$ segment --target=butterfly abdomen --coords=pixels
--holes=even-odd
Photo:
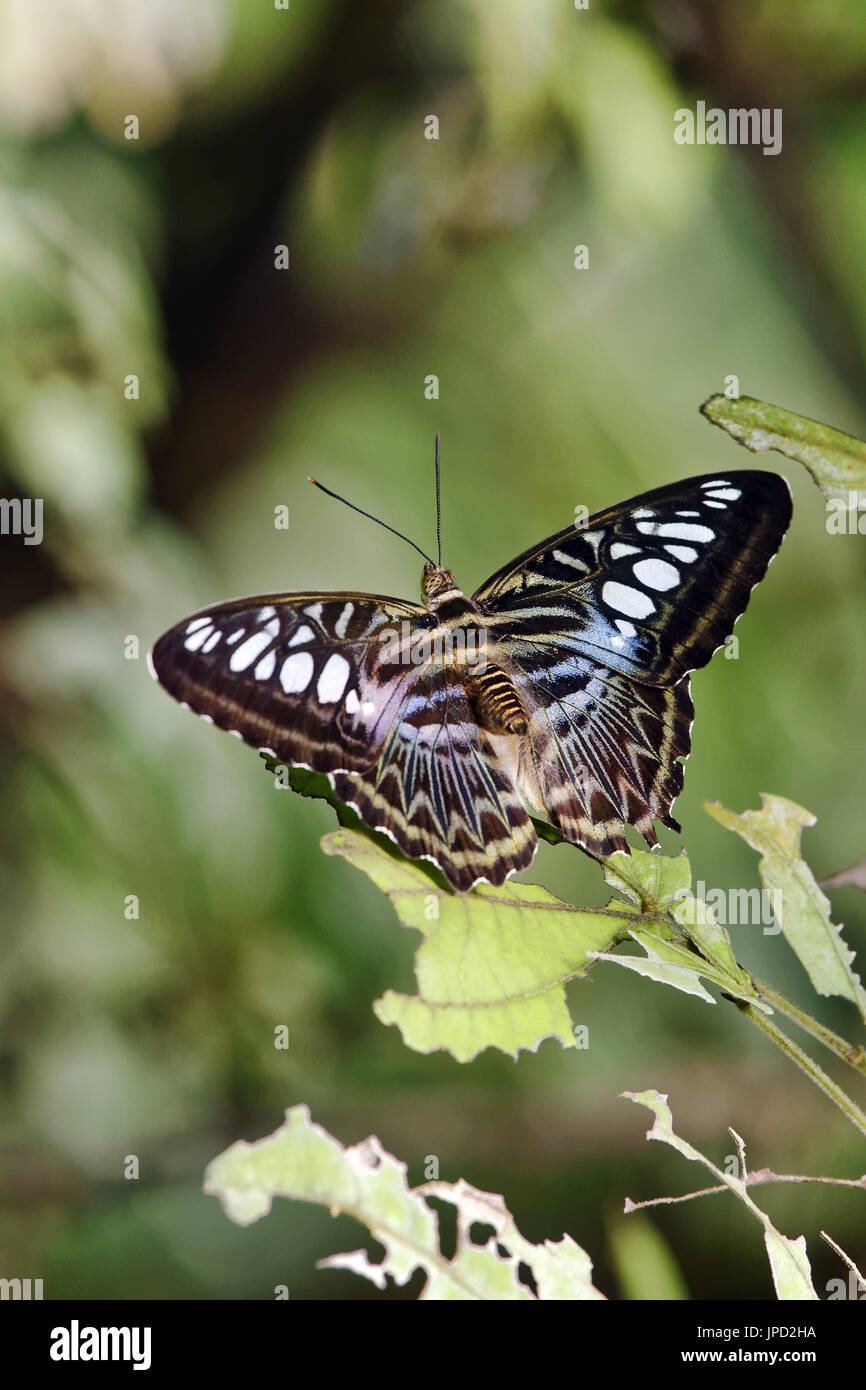
[[[527,717],[517,692],[510,678],[501,668],[488,664],[484,669],[471,677],[466,686],[474,713],[481,727],[494,734],[525,734],[528,727]]]

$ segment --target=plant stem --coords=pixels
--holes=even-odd
[[[824,1071],[817,1063],[804,1052],[759,1010],[754,1005],[738,1000],[733,1000],[740,1011],[748,1016],[753,1023],[773,1041],[842,1111],[851,1122],[862,1134],[866,1135],[866,1115]]]
[[[774,1008],[797,1024],[860,1074],[866,1077],[866,1050],[862,1045],[850,1043],[832,1030],[821,1024],[770,986],[752,976],[752,982],[762,998]]]

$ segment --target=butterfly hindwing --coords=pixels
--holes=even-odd
[[[497,759],[488,737],[475,720],[462,680],[452,666],[435,656],[419,667],[376,764],[365,772],[336,775],[332,781],[339,797],[353,807],[367,824],[386,833],[409,857],[429,859],[439,867],[458,891],[465,891],[481,880],[496,885],[531,862],[538,842],[518,788]]]
[[[527,793],[569,840],[600,859],[628,848],[623,826],[631,823],[651,845],[656,844],[653,820],[679,830],[670,808],[682,790],[684,769],[680,759],[688,756],[693,709],[687,677],[672,688],[641,685],[614,671],[578,657],[560,664],[555,681],[514,671],[514,681],[529,716],[526,763],[533,768],[527,779]]]

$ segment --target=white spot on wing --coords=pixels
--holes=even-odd
[[[664,549],[678,559],[687,563],[693,563],[698,557],[698,552],[691,547],[673,544],[665,544]]]
[[[335,635],[342,640],[345,636],[348,623],[354,611],[354,604],[347,601],[339,617],[335,626]]]
[[[314,666],[312,655],[308,652],[298,652],[287,658],[283,663],[280,673],[280,682],[283,689],[287,694],[298,693],[306,689],[313,674]]]
[[[250,635],[232,654],[229,664],[232,671],[239,672],[248,668],[261,654],[271,641],[271,634],[265,630],[260,630]]]
[[[314,639],[315,635],[312,629],[307,625],[302,625],[293,636],[289,643],[289,647],[293,647]]]
[[[272,606],[266,606],[261,609],[259,613],[259,621],[264,622],[269,619],[273,618],[276,614],[276,609]]]
[[[321,703],[333,703],[342,697],[351,669],[348,661],[342,656],[336,653],[329,657],[319,677],[317,685],[317,695]]]
[[[222,635],[220,631],[215,629],[208,637],[202,648],[203,652],[209,652],[215,648],[222,639]]]
[[[706,489],[718,487],[725,487],[729,481],[728,479],[710,479],[701,484],[702,489]]]
[[[257,664],[253,673],[256,680],[269,680],[273,674],[276,663],[276,651],[272,648]]]
[[[650,534],[657,534],[662,537],[690,541],[707,542],[713,540],[715,536],[715,532],[707,526],[683,522],[657,524],[651,523],[638,523],[641,532],[646,528],[652,527]]]
[[[211,619],[206,616],[194,619],[187,624],[186,632],[187,634],[191,633],[204,626],[211,626]]]
[[[637,631],[633,624],[623,619],[616,619],[615,622],[617,627],[624,637],[633,637],[637,635]]]
[[[210,620],[206,620],[207,626],[201,627],[189,637],[185,640],[184,645],[185,649],[194,652],[200,649],[211,634],[211,629]]]
[[[357,712],[360,707],[360,701],[356,690],[350,690],[345,699],[345,709],[347,713],[351,715]]]
[[[633,566],[633,573],[638,580],[649,588],[663,592],[674,587],[680,580],[679,570],[673,565],[666,561],[656,558],[649,558],[636,562]]]
[[[618,560],[633,554],[639,554],[641,548],[621,542],[614,542],[610,548],[610,555],[613,560]]]
[[[303,612],[316,621],[321,622],[322,606],[321,601],[303,608]]]
[[[633,618],[645,618],[655,611],[654,602],[649,596],[630,586],[609,581],[602,586],[602,600],[610,607]]]
[[[642,508],[635,510],[632,514],[633,519],[646,519],[654,517],[656,513],[651,509]]]
[[[232,645],[241,639],[244,635],[246,629],[242,628],[229,635],[226,640],[228,645]]]

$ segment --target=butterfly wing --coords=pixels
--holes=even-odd
[[[779,546],[792,514],[787,482],[775,474],[749,470],[694,478],[659,488],[593,516],[584,526],[565,528],[493,575],[473,596],[490,624],[490,635],[508,656],[513,678],[528,714],[532,772],[545,809],[567,837],[601,857],[627,847],[622,824],[634,824],[653,845],[653,818],[679,829],[669,812],[684,779],[680,759],[688,756],[693,713],[687,675],[705,664],[730,633]]]
[[[791,495],[783,477],[766,472],[746,470],[689,479],[659,488],[592,516],[584,526],[567,528],[528,551],[496,573],[473,596],[483,611],[494,619],[495,632],[511,632],[537,656],[548,644],[552,657],[564,648],[588,655],[645,684],[669,685],[704,664],[727,638],[778,548],[791,518]]]
[[[470,707],[462,679],[451,663],[434,656],[416,672],[376,764],[363,772],[336,775],[332,781],[339,797],[353,807],[367,824],[388,834],[407,856],[432,860],[458,891],[467,891],[480,881],[499,885],[512,873],[529,865],[537,847],[537,838],[520,793],[508,769],[503,766]]]
[[[518,784],[527,796],[569,840],[601,859],[619,850],[629,852],[623,826],[634,825],[652,847],[657,843],[652,821],[657,820],[676,830],[681,829],[670,810],[682,789],[684,769],[680,759],[688,755],[693,710],[687,677],[671,688],[643,685],[609,669],[570,655],[559,663],[553,676],[536,675],[528,661],[522,668],[513,657],[510,674],[529,718]]]
[[[430,617],[421,606],[382,596],[306,593],[241,599],[204,609],[167,631],[156,643],[149,658],[153,675],[170,694],[202,717],[289,764],[324,773],[367,768],[384,745],[412,674],[412,666],[386,660],[407,624],[410,633],[422,632]]]
[[[309,593],[243,599],[205,609],[165,632],[150,655],[152,673],[170,694],[198,714],[284,762],[327,774],[340,798],[354,807],[368,825],[389,835],[408,856],[431,859],[457,889],[465,890],[481,879],[496,884],[531,861],[537,841],[519,793],[474,717],[458,675],[425,638],[434,622],[426,608],[395,599],[369,595]]]

